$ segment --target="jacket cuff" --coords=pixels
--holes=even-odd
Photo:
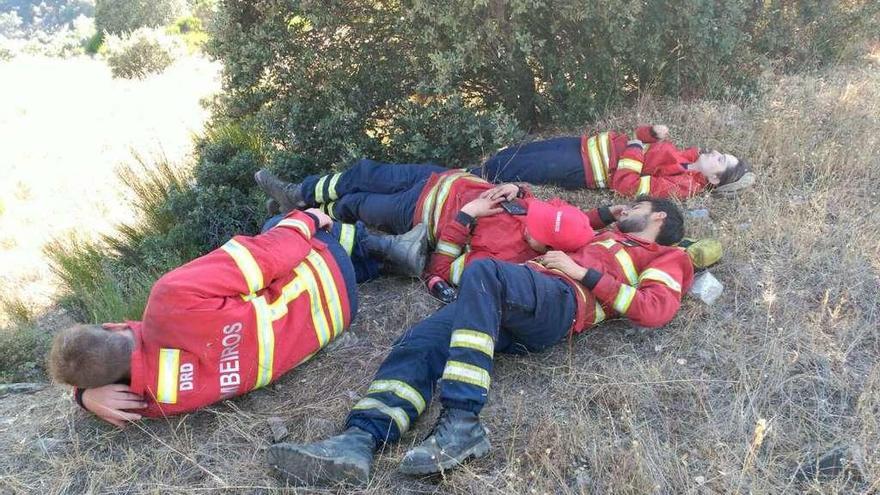
[[[320,223],[317,217],[311,213],[306,212],[302,212],[304,215],[311,219],[314,225],[314,232],[318,232],[317,231],[320,227]]]
[[[87,389],[81,388],[74,388],[74,399],[75,401],[82,409],[87,410],[87,409],[84,405],[83,401],[83,397],[84,391]]]
[[[462,225],[466,227],[472,228],[476,221],[476,219],[463,211],[459,211],[456,217],[456,221]]]
[[[613,215],[611,211],[610,207],[604,206],[606,207],[601,207],[597,209],[598,214],[600,219],[605,225],[609,225],[615,222],[616,220]]]
[[[591,267],[581,281],[582,285],[586,287],[591,290],[594,289],[600,280],[603,274],[600,272],[592,268]]]

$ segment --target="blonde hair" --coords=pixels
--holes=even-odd
[[[129,375],[131,354],[134,346],[132,341],[127,335],[107,330],[95,325],[75,325],[59,332],[54,338],[52,348],[49,355],[48,366],[51,375],[58,382],[81,388],[91,388],[116,383]]]

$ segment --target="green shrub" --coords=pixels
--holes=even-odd
[[[103,46],[105,36],[103,32],[98,31],[86,40],[83,47],[85,53],[92,55],[98,54],[101,50]]]
[[[46,380],[45,359],[51,344],[51,337],[45,332],[30,326],[13,329],[0,329],[0,353],[0,383],[33,382]]]
[[[186,4],[181,0],[95,0],[95,21],[98,30],[106,33],[119,35],[132,32],[143,27],[153,28],[165,25],[186,11]]]
[[[131,33],[119,36],[115,35],[108,35],[104,43],[106,50],[105,55],[114,77],[131,78],[141,79],[152,73],[159,73],[172,64],[182,50],[182,45],[178,40],[159,30],[147,28],[140,28]]]
[[[871,37],[870,20],[876,21],[880,3],[867,0],[826,0],[749,2],[623,0],[535,2],[531,0],[491,1],[479,0],[387,2],[336,0],[309,2],[228,0],[220,3],[208,50],[225,64],[221,118],[256,120],[267,142],[326,166],[343,163],[360,156],[379,158],[403,156],[414,160],[438,158],[437,151],[419,141],[420,137],[442,140],[440,157],[506,145],[510,134],[492,129],[492,120],[517,124],[521,131],[580,126],[618,102],[645,94],[695,97],[734,96],[754,91],[758,76],[766,69],[811,66],[834,61],[852,44]],[[436,102],[452,102],[460,118],[489,128],[444,134],[440,119],[454,110],[438,110]],[[419,123],[438,132],[410,131],[394,124],[394,120]],[[468,160],[463,154],[446,162]]]

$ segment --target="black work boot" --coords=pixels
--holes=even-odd
[[[282,213],[286,213],[294,209],[304,209],[307,205],[302,194],[302,185],[283,181],[266,169],[261,169],[255,173],[254,178],[259,187],[273,199],[277,201],[280,206]]]
[[[377,447],[376,441],[371,434],[357,427],[350,427],[342,433],[322,441],[306,444],[281,443],[270,446],[267,456],[268,462],[277,475],[291,484],[301,486],[330,486],[344,484],[355,486],[365,486],[368,481],[373,457]]]
[[[393,273],[399,274],[416,278],[420,277],[427,261],[428,251],[428,233],[426,225],[421,222],[408,232],[398,235],[370,235],[363,242],[368,254],[385,261],[385,266]]]
[[[431,434],[419,445],[409,450],[400,464],[399,469],[402,473],[413,475],[423,475],[439,473],[457,466],[472,457],[477,458],[481,457],[488,453],[491,447],[485,431],[480,422],[477,414],[465,410],[450,408],[444,408]]]

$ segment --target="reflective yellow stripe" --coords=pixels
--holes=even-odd
[[[488,372],[484,369],[480,367],[457,361],[448,361],[441,379],[461,382],[481,387],[488,390],[490,386],[490,377]]]
[[[336,201],[331,202],[319,205],[319,209],[330,217],[335,220],[337,219],[334,213]]]
[[[643,176],[640,177],[638,189],[636,193],[637,196],[650,194],[651,180],[651,176]]]
[[[648,144],[644,144],[643,149],[643,156],[647,156],[646,155],[651,145],[649,142]]]
[[[603,161],[603,168],[604,176],[607,178],[610,165],[610,159],[609,150],[610,146],[609,133],[607,132],[602,132],[598,137],[598,143],[600,148],[601,154]]]
[[[317,203],[324,203],[324,198],[323,187],[329,176],[325,175],[320,178],[316,184],[315,189],[315,199]]]
[[[467,329],[457,329],[452,334],[450,342],[450,347],[464,347],[476,350],[482,352],[492,359],[494,352],[494,342],[491,336],[485,333]]]
[[[450,242],[444,241],[439,241],[436,248],[436,252],[455,258],[459,257],[463,251],[459,245]]]
[[[611,249],[615,244],[616,246],[616,241],[613,239],[608,239],[601,241],[597,241],[592,244],[596,244],[601,245],[607,249]]]
[[[288,307],[289,303],[301,295],[307,289],[298,274],[288,284],[283,287],[281,294],[269,307],[273,322],[287,315]]]
[[[677,292],[681,292],[681,287],[680,283],[667,273],[661,270],[654,268],[648,268],[640,274],[639,279],[640,282],[644,280],[654,280],[664,284],[671,289]]]
[[[263,282],[263,275],[261,269],[252,255],[244,246],[234,239],[231,239],[220,248],[228,253],[233,259],[243,275],[250,294],[255,293],[264,287]]]
[[[275,343],[271,312],[269,307],[264,297],[260,296],[252,300],[256,316],[257,328],[258,359],[257,368],[257,376],[254,389],[262,387],[268,384],[272,380],[274,357],[274,347]]]
[[[287,218],[280,221],[276,226],[276,228],[281,227],[289,227],[294,228],[300,231],[306,239],[311,239],[311,230],[307,224],[303,221],[298,219],[291,219]]]
[[[338,199],[338,195],[336,190],[336,186],[342,174],[341,173],[337,173],[332,176],[330,181],[329,188],[329,199],[334,200]]]
[[[313,324],[319,344],[319,348],[323,348],[330,340],[331,336],[331,332],[322,307],[321,300],[314,273],[305,263],[296,266],[295,270],[296,276],[300,278],[309,295],[310,309]]]
[[[596,137],[595,136],[588,139],[587,146],[588,144],[588,153],[591,166],[593,173],[595,183],[598,188],[605,188],[605,179],[604,170],[599,151]]]
[[[440,184],[439,180],[438,183],[434,185],[428,194],[423,205],[422,216],[422,223],[424,223],[429,232],[429,236],[433,239],[431,220],[431,213],[433,210]]]
[[[366,394],[389,392],[408,402],[414,407],[418,414],[422,413],[426,407],[426,402],[422,395],[414,388],[405,382],[397,380],[374,380],[371,384]]]
[[[332,328],[334,337],[342,332],[344,328],[344,321],[343,312],[339,296],[339,292],[331,271],[325,260],[315,251],[313,251],[306,257],[315,267],[320,278],[332,323]]]
[[[351,255],[353,249],[355,237],[355,226],[351,224],[342,224],[340,232],[340,243],[345,250],[348,255]]]
[[[176,404],[177,400],[179,370],[180,354],[180,350],[161,348],[159,354],[157,389],[156,399],[158,403],[171,404]]]
[[[636,289],[626,284],[621,284],[620,288],[613,304],[614,309],[621,314],[626,314],[636,294]]]
[[[378,400],[370,397],[366,397],[357,402],[352,408],[356,410],[367,410],[371,409],[376,410],[392,418],[401,434],[407,431],[409,427],[409,417],[403,409],[396,407],[390,407]]]
[[[600,323],[606,319],[606,315],[600,303],[597,300],[595,303],[595,314],[593,324],[595,325]]]
[[[617,168],[630,170],[640,174],[643,167],[643,163],[637,160],[629,158],[623,158],[618,161]]]
[[[434,208],[433,217],[433,224],[429,226],[431,231],[433,232],[433,238],[437,238],[440,218],[447,199],[452,186],[456,180],[466,174],[462,173],[458,173],[446,177],[443,184],[439,190]]]
[[[638,286],[639,275],[629,254],[622,247],[615,255],[616,258],[629,282],[633,286]]]
[[[454,285],[458,285],[460,281],[465,265],[467,254],[463,254],[456,259],[451,265],[450,270],[450,282]]]

